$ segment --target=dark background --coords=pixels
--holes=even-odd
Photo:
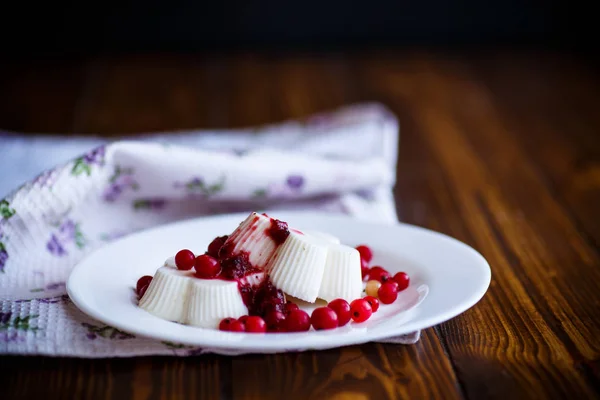
[[[571,2],[499,0],[487,1],[458,1],[424,0],[420,1],[386,0],[352,2],[348,1],[212,1],[175,0],[171,1],[77,2],[11,2],[2,6],[0,30],[3,53],[86,53],[132,51],[183,51],[249,49],[275,49],[279,50],[351,48],[370,46],[499,46],[583,49],[582,40],[597,33],[592,13],[580,4]]]

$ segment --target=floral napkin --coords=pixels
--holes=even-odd
[[[193,347],[134,336],[94,320],[79,311],[66,295],[65,283],[72,268],[86,254],[104,244],[135,231],[187,218],[223,213],[258,210],[312,209],[395,223],[396,215],[392,189],[395,179],[398,133],[397,119],[379,104],[361,104],[304,119],[239,131],[201,132],[179,132],[151,135],[108,143],[98,139],[76,139],[37,137],[24,138],[15,134],[0,133],[0,168],[9,180],[11,169],[18,175],[33,165],[40,166],[39,161],[18,157],[24,145],[38,152],[47,151],[46,162],[66,157],[66,151],[96,145],[93,150],[38,175],[0,201],[0,353],[84,357],[126,357],[144,355],[191,355],[211,352],[235,355],[240,351]],[[389,340],[396,343],[415,343],[420,336],[417,332]]]

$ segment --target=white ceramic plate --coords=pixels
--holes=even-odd
[[[475,304],[484,294],[489,286],[491,275],[489,265],[481,255],[469,246],[447,236],[421,228],[404,224],[385,225],[370,223],[347,217],[313,212],[271,212],[270,216],[286,221],[294,228],[317,230],[330,233],[340,238],[342,243],[354,246],[364,243],[373,248],[374,256],[373,265],[379,264],[392,273],[404,270],[411,276],[411,284],[392,305],[384,306],[367,321],[361,324],[351,323],[344,327],[328,331],[313,331],[298,333],[273,333],[265,334],[233,333],[187,326],[159,319],[139,308],[134,290],[137,279],[143,275],[153,275],[166,259],[182,248],[188,248],[198,253],[204,252],[213,237],[231,233],[248,213],[201,218],[172,224],[137,233],[112,243],[94,252],[75,267],[67,283],[68,294],[74,303],[85,313],[98,320],[127,332],[142,336],[179,343],[213,348],[262,352],[272,352],[330,348],[386,339],[436,325],[460,314]],[[300,305],[308,311],[315,305]]]

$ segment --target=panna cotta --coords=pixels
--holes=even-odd
[[[241,254],[248,254],[248,260],[250,264],[257,268],[261,268],[265,266],[273,254],[278,245],[284,241],[286,237],[285,231],[287,223],[281,233],[278,229],[278,221],[271,218],[265,215],[254,212],[249,215],[227,239],[219,251],[219,258],[227,258]]]
[[[305,319],[297,325],[287,324],[287,329],[306,328],[306,317],[297,312],[293,312],[295,305],[287,302],[286,296],[312,303],[319,299],[349,303],[361,297],[363,287],[361,254],[357,249],[341,244],[340,239],[330,234],[315,230],[300,231],[289,227],[287,223],[253,211],[230,235],[217,236],[209,245],[205,253],[195,253],[187,249],[180,250],[175,257],[169,257],[157,271],[154,277],[147,276],[140,278],[137,289],[140,296],[139,306],[153,315],[167,320],[204,328],[216,328],[226,319],[237,319],[243,316],[259,316],[268,327],[252,326],[258,331],[266,329],[273,330],[276,322],[285,319],[288,314]],[[239,324],[232,324],[231,330],[242,329]]]
[[[329,301],[339,298],[343,299],[349,302],[354,299],[360,297],[363,285],[362,284],[360,253],[355,249],[351,247],[339,244],[333,244],[328,247],[327,258],[323,276],[318,294],[318,298]]]
[[[218,279],[191,279],[189,291],[189,297],[186,317],[184,322],[190,325],[207,328],[213,328],[217,326],[222,319],[227,317],[238,318],[249,313],[238,288],[238,282]]]
[[[140,299],[139,306],[143,309],[154,315],[167,320],[178,322],[183,322],[185,317],[189,288],[193,274],[191,271],[182,271],[175,268],[163,266],[158,269],[143,297]]]
[[[298,233],[292,231],[284,242],[277,249],[266,268],[271,280],[275,286],[291,296],[313,303],[317,298],[323,276],[328,250],[328,244],[322,240],[312,236]]]

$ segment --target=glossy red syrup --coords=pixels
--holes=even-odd
[[[266,230],[266,234],[273,239],[274,242],[278,245],[280,245],[286,240],[290,233],[287,223],[276,219],[271,219],[271,226]]]

